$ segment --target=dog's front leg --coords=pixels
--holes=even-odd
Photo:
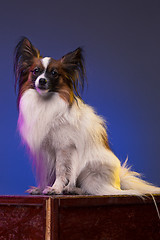
[[[69,151],[65,150],[58,150],[56,154],[56,179],[53,185],[51,186],[46,187],[43,192],[45,194],[62,194],[63,192],[64,187],[66,186],[68,182],[67,175],[67,169],[69,168],[70,160],[69,158],[71,154],[70,153]]]

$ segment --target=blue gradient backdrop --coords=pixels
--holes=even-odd
[[[36,47],[40,49],[43,56],[50,56],[58,58],[79,46],[83,46],[85,50],[87,75],[89,84],[83,95],[84,100],[91,105],[95,107],[96,111],[106,119],[108,123],[109,137],[112,148],[122,162],[129,155],[129,164],[132,165],[134,170],[144,173],[145,179],[157,185],[160,185],[160,106],[160,1],[136,1],[102,0],[96,1],[84,0],[78,1],[74,0],[44,1],[2,1],[0,8],[0,84],[1,88],[0,97],[0,194],[24,194],[24,191],[31,185],[35,185],[35,182],[30,162],[22,145],[16,129],[18,114],[16,106],[16,97],[14,93],[13,56],[14,47],[21,36],[27,36]]]

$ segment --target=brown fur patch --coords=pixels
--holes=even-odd
[[[25,91],[31,88],[32,89],[34,89],[34,85],[32,79],[32,72],[30,71],[33,71],[35,67],[39,67],[42,70],[44,70],[44,68],[40,60],[40,58],[38,58],[34,57],[32,66],[29,69],[27,73],[23,75],[23,78],[21,78],[21,86],[19,90],[19,99]]]
[[[74,98],[73,97],[73,93],[69,87],[65,84],[63,84],[61,88],[59,90],[59,95],[62,99],[68,103],[70,104],[68,105],[72,105]]]
[[[62,60],[57,60],[51,59],[51,60],[48,66],[47,70],[48,72],[52,71],[53,68],[58,73],[59,77],[59,84],[57,89],[58,89],[59,96],[70,105],[73,103],[73,98],[74,100],[73,95],[74,95],[73,93],[72,86],[70,82],[67,78],[65,73],[63,69],[63,65],[61,61]]]
[[[102,141],[102,142],[107,149],[110,149],[108,138],[107,133],[103,133],[102,135],[101,133]]]

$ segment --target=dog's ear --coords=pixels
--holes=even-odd
[[[29,40],[28,38],[24,37],[22,37],[22,38],[17,45],[14,52],[14,70],[16,74],[17,70],[21,72],[22,71],[26,71],[29,66],[31,66],[34,57],[40,57],[40,53],[38,49],[35,48]]]
[[[14,64],[15,82],[15,89],[16,89],[18,81],[19,81],[19,85],[22,80],[22,77],[24,81],[24,76],[26,76],[30,67],[33,63],[33,61],[35,57],[38,58],[40,57],[40,53],[39,50],[35,48],[29,40],[28,38],[24,37],[23,36],[17,45],[14,52]]]
[[[72,87],[76,94],[77,95],[80,97],[80,91],[83,90],[84,86],[85,72],[85,67],[83,53],[83,49],[79,47],[76,50],[65,55],[61,58],[62,67],[65,73],[65,77]]]

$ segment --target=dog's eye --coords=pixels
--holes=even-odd
[[[54,70],[53,69],[51,73],[54,77],[58,76],[58,73]]]
[[[32,71],[33,75],[37,75],[40,71],[41,70],[37,67]]]

